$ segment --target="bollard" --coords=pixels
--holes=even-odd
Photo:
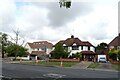
[[[63,64],[61,60],[60,67],[63,67]]]
[[[20,63],[22,63],[22,59],[20,59]]]
[[[36,64],[38,64],[38,58],[36,61]]]

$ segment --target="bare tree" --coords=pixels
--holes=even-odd
[[[10,36],[12,40],[16,41],[15,42],[15,45],[19,45],[18,43],[21,38],[20,37],[20,32],[18,28],[17,30],[13,30],[14,34],[15,34],[15,38],[13,38]],[[19,48],[20,47],[16,47],[15,60],[16,60]],[[22,44],[20,44],[21,47],[24,43],[25,41],[25,39],[24,41],[23,39]]]

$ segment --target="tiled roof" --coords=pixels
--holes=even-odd
[[[31,54],[37,55],[42,54],[47,54],[43,51],[32,51]]]
[[[76,38],[69,38],[65,40],[64,44],[66,44],[66,46],[71,46],[75,43],[77,45],[83,45],[84,44],[80,39]]]
[[[48,48],[52,48],[53,44],[46,41],[42,41],[38,42],[28,43],[29,46],[34,49],[37,48],[46,48],[44,47]]]
[[[67,46],[72,46],[74,43],[79,46],[93,46],[90,42],[86,41],[82,41],[78,38],[74,38],[74,36],[71,36],[71,38],[67,38],[66,40],[62,40],[57,43],[58,45],[58,43],[65,44]]]
[[[81,51],[82,54],[97,54],[92,51]]]
[[[86,46],[94,46],[88,41],[83,41],[85,47]]]
[[[109,46],[120,46],[120,35],[116,37],[109,43]]]

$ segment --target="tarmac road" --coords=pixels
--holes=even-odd
[[[16,64],[4,63],[3,61],[2,65],[3,63],[2,68],[2,75],[6,77],[13,78],[46,78],[50,77],[55,78],[110,78],[108,79],[113,78],[118,78],[119,75],[118,72],[112,71],[104,71],[94,70],[78,69],[66,68],[52,67],[48,67],[36,65],[28,65]]]

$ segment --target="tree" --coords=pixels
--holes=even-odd
[[[59,43],[55,45],[55,47],[54,51],[51,52],[51,57],[53,58],[57,58],[58,59],[62,57],[63,58],[67,58],[69,53],[68,50],[69,49],[64,48],[61,43]]]
[[[14,34],[15,34],[16,38],[13,38],[11,37],[12,40],[14,40],[16,47],[17,48],[13,50],[15,50],[14,56],[15,54],[15,61],[17,56],[18,55],[20,50],[18,50],[22,48],[19,48],[18,40],[19,41],[20,40],[19,33],[20,35],[20,31],[17,29],[18,30],[13,30]],[[23,42],[20,46],[22,46],[24,42],[24,39]],[[14,45],[14,47],[15,47],[15,46]]]
[[[0,33],[2,36],[1,35],[2,41],[1,40],[2,46],[2,58],[4,58],[4,54],[6,53],[6,48],[8,44],[8,38],[7,37],[8,35],[4,33]]]
[[[120,49],[118,52],[117,58],[118,56],[119,61],[120,59]]]
[[[12,56],[13,57],[18,56],[22,57],[22,56],[26,55],[26,51],[28,50],[23,47],[15,44],[12,44],[10,45],[6,48],[7,56]],[[20,50],[15,50],[18,49]]]
[[[105,53],[105,51],[108,47],[108,44],[103,42],[99,44],[98,44],[96,48],[96,53],[101,54]]]
[[[117,56],[118,58],[120,55],[117,54],[119,54],[118,51],[119,50],[117,50],[113,48],[113,50],[112,48],[109,52],[109,55],[112,60],[117,60]]]
[[[107,48],[108,46],[108,44],[103,42],[99,44],[96,48],[96,49],[101,50],[103,50]]]
[[[79,52],[78,51],[75,55],[76,58],[80,58],[81,59],[82,58],[82,54]]]
[[[71,7],[71,1],[69,0],[60,0],[59,3],[60,4],[60,8],[63,7],[67,8],[67,9]]]

